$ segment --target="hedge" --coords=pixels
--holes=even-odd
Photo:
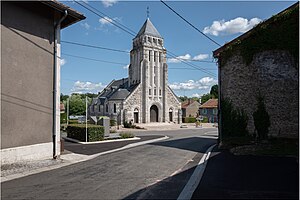
[[[67,133],[67,137],[75,139],[81,141],[85,142],[86,140],[86,125],[84,124],[79,124],[75,125],[68,125],[67,130],[66,128]],[[87,139],[88,142],[99,141],[103,140],[104,138],[104,130],[103,126],[96,125],[92,125],[88,124],[87,131],[88,134]]]
[[[197,121],[195,117],[185,117],[184,119],[183,117],[183,122],[186,123],[195,123]]]

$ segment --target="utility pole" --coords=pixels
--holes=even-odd
[[[67,98],[67,126],[69,123],[69,98]]]
[[[86,143],[87,141],[87,95],[86,97]]]

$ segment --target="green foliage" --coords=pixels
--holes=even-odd
[[[126,128],[139,129],[145,129],[141,127],[135,125],[130,122],[124,121],[123,125],[125,129]]]
[[[257,109],[253,114],[254,123],[258,136],[259,139],[267,139],[268,134],[269,130],[268,131],[270,124],[270,118],[265,106],[264,99],[264,98],[259,92],[259,95],[257,97]]]
[[[252,61],[254,55],[260,52],[268,50],[287,50],[294,56],[295,62],[298,62],[299,58],[299,5],[298,5],[292,9],[282,13],[282,14],[274,16],[265,22],[261,23],[251,30],[251,36],[242,40],[238,40],[234,43],[227,46],[225,50],[221,52],[219,58],[220,58],[219,62],[223,65],[227,62],[228,59],[239,51],[244,60],[246,64],[250,64]]]
[[[203,94],[201,98],[201,104],[203,104],[208,101],[208,100],[213,98],[213,96],[211,94],[207,93],[208,94]]]
[[[227,137],[236,137],[249,135],[248,134],[247,128],[248,118],[246,114],[243,110],[239,109],[235,109],[232,103],[229,99],[222,99],[221,102],[221,113],[222,111],[221,119],[222,127],[221,125],[222,130],[222,134],[224,138]]]
[[[195,117],[185,117],[184,119],[183,117],[183,122],[186,123],[195,123],[197,121]]]
[[[61,113],[60,116],[60,123],[63,124],[67,123],[67,113]]]
[[[75,124],[73,125],[69,125],[66,130],[67,132],[67,137],[79,140],[85,142],[86,140],[86,125],[82,124],[75,125]],[[88,142],[99,141],[103,140],[104,138],[104,130],[103,126],[93,125],[88,125],[87,129],[88,137],[87,136]]]
[[[120,133],[120,137],[123,139],[127,138],[131,138],[135,137],[135,135],[131,133]]]
[[[69,115],[85,115],[86,106],[85,99],[80,97],[82,96],[79,94],[72,94],[69,101],[70,105],[69,106]]]
[[[110,126],[115,126],[116,124],[116,120],[112,119],[110,119]]]
[[[69,97],[69,95],[65,95],[61,93],[60,97],[60,101],[63,102],[67,101],[67,100]]]
[[[203,117],[202,123],[208,123],[208,117]]]
[[[218,85],[216,85],[218,84],[214,85],[211,87],[210,94],[213,98],[218,99]]]
[[[69,124],[78,124],[78,119],[71,119],[73,120],[69,120]]]

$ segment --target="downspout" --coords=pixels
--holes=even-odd
[[[68,13],[67,10],[65,10],[64,15],[54,26],[54,58],[53,77],[53,136],[52,134],[53,140],[53,159],[55,159],[57,158],[56,149],[56,138],[57,126],[56,128],[57,120],[57,116],[56,118],[57,112],[57,98],[56,100],[57,92],[57,67],[58,63],[57,54],[57,31],[60,31],[60,26],[63,20],[67,17]]]
[[[220,59],[218,59],[218,127],[219,139],[218,137],[219,143],[219,148],[222,144],[223,139],[222,132],[222,121],[221,117],[222,119],[221,104],[221,72]]]

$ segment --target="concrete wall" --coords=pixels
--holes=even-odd
[[[44,143],[49,145],[52,141],[52,129],[53,85],[53,40],[54,38],[53,17],[47,16],[37,12],[28,12],[28,7],[20,7],[15,3],[7,3],[1,2],[2,11],[1,34],[1,72],[2,70],[1,79],[1,113],[2,117],[1,124],[1,148],[3,149]],[[52,155],[51,147],[48,152]],[[25,5],[30,6],[27,1]]]
[[[275,50],[277,51],[265,51],[254,55],[252,62],[248,66],[244,63],[242,58],[238,53],[227,60],[226,64],[220,67],[221,98],[229,98],[233,103],[236,108],[241,108],[245,110],[249,118],[248,125],[248,132],[253,133],[255,129],[252,115],[256,108],[258,90],[264,95],[266,108],[270,116],[271,126],[269,129],[271,135],[283,135],[298,136],[299,132],[299,72],[298,67],[294,59],[288,51]]]

